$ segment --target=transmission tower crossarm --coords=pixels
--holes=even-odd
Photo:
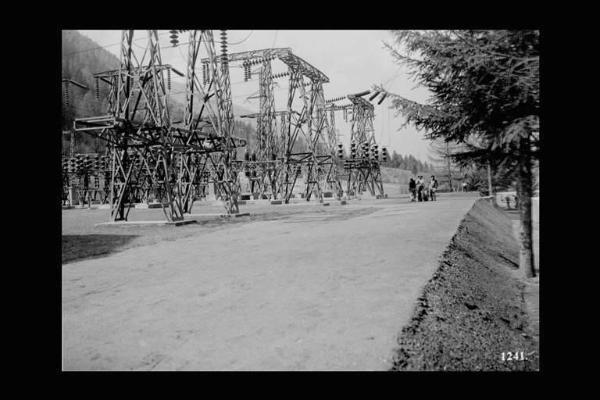
[[[62,81],[64,83],[69,83],[84,89],[88,89],[88,86],[85,85],[71,79],[63,78]]]
[[[291,69],[298,72],[314,81],[318,81],[324,83],[329,83],[329,78],[323,72],[293,53],[290,48],[268,48],[266,49],[228,54],[227,58],[229,62],[245,61],[249,60],[275,57],[279,59],[287,65]],[[204,58],[201,62],[208,62],[209,58]]]
[[[246,114],[238,116],[241,118],[256,118],[260,116],[262,114],[258,113],[250,113],[252,114]],[[273,114],[275,116],[287,115],[289,113],[287,110],[283,110],[281,111],[274,111]]]
[[[280,56],[291,52],[291,48],[266,48],[268,49],[254,50],[249,51],[234,53],[229,53],[227,57],[229,62],[234,62],[254,60],[259,59],[275,57],[279,58]],[[204,62],[209,60],[206,58],[201,60]]]

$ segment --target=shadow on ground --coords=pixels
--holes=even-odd
[[[113,252],[121,250],[122,247],[128,244],[138,236],[136,235],[97,234],[89,234],[85,235],[62,235],[62,263],[64,264],[78,259],[99,256],[104,256]]]
[[[281,209],[270,209],[266,212],[253,212],[249,216],[238,218],[221,218],[213,216],[194,218],[196,223],[177,227],[173,226],[155,225],[105,226],[99,227],[93,224],[97,221],[89,217],[63,222],[63,230],[68,225],[78,224],[77,231],[62,235],[62,264],[89,258],[102,257],[134,247],[151,245],[164,241],[173,241],[203,233],[210,232],[250,222],[285,221],[295,218],[300,218],[299,222],[319,220],[347,219],[374,212],[379,208],[373,207],[364,209],[337,209],[333,212],[326,208],[314,208],[293,207]]]
[[[499,209],[505,213],[511,220],[520,220],[520,211],[517,209],[509,209],[498,207],[498,209]]]

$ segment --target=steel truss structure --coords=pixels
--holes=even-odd
[[[132,48],[134,30],[124,30],[121,36],[120,69],[96,74],[96,81],[110,85],[107,115],[76,119],[73,126],[76,131],[90,133],[108,142],[111,155],[109,202],[111,221],[126,220],[134,200],[148,201],[153,200],[160,203],[166,219],[170,221],[183,221],[185,212],[189,212],[194,199],[202,196],[209,182],[215,183],[215,191],[224,201],[227,213],[237,213],[238,183],[234,157],[236,148],[245,146],[245,141],[232,137],[233,119],[228,67],[225,61],[219,70],[212,31],[191,31],[186,86],[187,101],[183,125],[173,123],[169,114],[167,90],[171,72],[184,76],[169,65],[162,65],[157,30],[147,30],[148,42],[142,56],[138,60]],[[206,48],[208,58],[206,69],[211,79],[200,84],[193,70],[201,43]],[[194,118],[194,99],[199,94],[201,106],[198,115]],[[222,60],[226,60],[226,33],[222,31]],[[213,110],[209,101],[214,96],[217,102],[217,112]]]
[[[362,97],[370,94],[370,90],[363,92],[333,99],[327,101],[326,109],[330,114],[330,122],[329,141],[335,140],[335,111],[343,111],[345,122],[350,115],[351,127],[351,139],[350,158],[342,161],[340,153],[336,157],[338,168],[342,164],[343,173],[338,170],[337,178],[346,182],[345,192],[349,195],[360,194],[367,190],[374,196],[385,197],[382,181],[379,160],[379,149],[375,139],[373,122],[374,118],[374,105]],[[343,105],[338,105],[334,103],[347,98],[351,103]],[[339,144],[340,150],[343,145]]]
[[[373,126],[374,106],[363,98],[368,92],[325,101],[322,85],[330,80],[325,74],[296,55],[288,48],[274,48],[227,54],[227,32],[221,31],[221,53],[217,54],[212,30],[171,31],[172,44],[177,45],[179,33],[189,33],[186,73],[181,73],[171,66],[162,63],[157,30],[147,30],[148,42],[140,58],[132,49],[134,30],[124,30],[122,34],[119,69],[95,74],[97,97],[100,93],[98,85],[109,84],[107,115],[74,119],[74,131],[89,133],[106,141],[109,149],[109,160],[100,168],[83,167],[83,158],[75,158],[65,163],[65,188],[75,182],[79,196],[87,201],[109,202],[111,221],[127,220],[130,209],[137,202],[159,202],[168,221],[180,221],[190,212],[195,200],[207,197],[211,184],[216,198],[224,201],[227,213],[239,213],[238,200],[241,189],[239,174],[243,171],[249,179],[251,192],[261,197],[266,195],[289,202],[299,177],[304,177],[304,196],[308,201],[314,196],[322,201],[324,191],[333,191],[337,197],[366,191],[384,196]],[[257,143],[250,153],[247,148],[245,160],[237,160],[237,149],[246,146],[246,141],[233,136],[234,123],[229,72],[230,63],[241,62],[248,81],[251,77],[250,65],[259,65],[259,113],[242,116],[257,119]],[[359,146],[350,159],[342,161],[336,154],[335,110],[352,116],[351,140],[354,146]],[[186,101],[183,121],[173,122],[167,104],[172,72],[185,78]],[[289,77],[286,109],[275,111],[274,79]],[[287,72],[273,74],[271,62],[276,59],[285,63]],[[297,140],[301,133],[307,148],[297,152]],[[352,103],[339,107],[334,102],[346,98]],[[196,72],[198,62],[202,68],[201,80]]]
[[[63,189],[62,194],[62,200],[64,205],[73,205],[70,193],[70,191],[74,191],[77,195],[80,205],[85,206],[86,202],[90,206],[94,201],[103,204],[107,204],[110,191],[110,167],[108,164],[108,158],[106,155],[92,154],[76,154],[69,157],[63,157],[62,164]]]
[[[208,137],[221,139],[222,145],[200,153],[188,150],[182,153],[179,183],[184,197],[184,212],[190,212],[194,200],[206,197],[209,183],[213,183],[215,197],[224,201],[228,213],[238,213],[239,181],[238,176],[242,165],[236,159],[236,148],[246,145],[245,141],[233,137],[234,120],[232,106],[227,47],[227,38],[225,30],[221,32],[221,54],[217,55],[212,31],[204,30],[190,30],[189,34],[186,79],[186,106],[184,115],[183,126],[189,134],[185,139],[185,145],[190,146],[207,142],[203,138],[203,129],[208,129]],[[195,72],[202,46],[208,56],[202,63],[202,83]],[[216,108],[210,101],[213,96],[216,100]],[[200,111],[194,116],[196,107]]]
[[[228,62],[242,62],[247,80],[251,77],[250,66],[261,64],[259,75],[259,113],[241,116],[247,118],[257,118],[257,144],[251,155],[246,156],[244,168],[249,179],[251,191],[256,187],[259,198],[269,191],[274,199],[281,198],[288,204],[299,176],[303,174],[305,186],[304,196],[308,201],[313,195],[322,200],[324,189],[331,189],[339,193],[339,182],[336,178],[333,157],[334,149],[324,136],[328,129],[328,122],[324,107],[323,84],[329,82],[329,77],[296,55],[288,48],[271,48],[231,54]],[[289,84],[286,110],[276,111],[274,106],[273,79],[289,75]],[[272,73],[271,61],[277,59],[281,61],[287,66],[287,72],[276,74]],[[296,152],[294,148],[300,133],[304,136],[308,148],[303,152]],[[276,116],[280,117],[280,136],[276,137]]]

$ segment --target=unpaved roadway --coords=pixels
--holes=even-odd
[[[437,261],[476,197],[441,197],[438,202],[408,203],[406,199],[358,201],[343,207],[345,213],[304,213],[275,221],[255,221],[200,232],[194,236],[133,248],[101,258],[76,261],[62,266],[63,370],[385,370],[390,368],[398,334],[409,319],[420,291],[437,267]]]

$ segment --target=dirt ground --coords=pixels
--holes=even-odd
[[[518,246],[510,214],[500,210],[484,200],[480,200],[466,216],[441,260],[439,268],[424,289],[410,323],[404,327],[399,339],[399,347],[394,362],[394,370],[486,370],[539,370],[539,287],[537,279],[525,279],[518,269]],[[502,360],[502,352],[523,352],[525,360]]]
[[[195,224],[176,226],[152,225],[133,225],[129,226],[117,225],[95,225],[107,222],[109,215],[107,210],[97,209],[72,209],[63,211],[62,220],[62,264],[85,258],[103,257],[109,254],[135,247],[152,245],[164,241],[170,241],[193,236],[201,232],[210,232],[231,227],[235,225],[259,221],[275,221],[305,214],[321,215],[326,218],[333,213],[339,217],[345,215],[368,212],[370,207],[361,207],[360,211],[351,205],[341,205],[339,201],[331,201],[327,207],[317,202],[304,203],[300,202],[288,205],[270,205],[264,201],[257,204],[240,206],[240,214],[250,213],[250,215],[223,219],[224,207],[220,205],[198,205],[192,211],[192,215],[186,215],[185,219],[196,220]],[[164,217],[160,209],[136,209],[131,211],[129,221],[163,221]]]
[[[219,204],[197,201],[192,209],[192,215],[185,218],[195,220],[197,224],[181,226],[96,226],[109,220],[109,211],[105,209],[76,207],[62,212],[62,260],[63,264],[80,259],[94,257],[102,257],[112,253],[139,246],[150,245],[167,240],[174,240],[195,235],[199,231],[221,229],[236,224],[257,221],[278,220],[294,214],[313,213],[328,215],[334,210],[339,214],[351,213],[355,214],[356,210],[347,206],[341,206],[338,200],[326,200],[330,205],[325,207],[317,202],[309,202],[299,199],[293,199],[290,205],[271,206],[268,201],[260,201],[245,205],[240,205],[240,213],[251,213],[249,217],[229,218],[222,218],[218,215],[224,213],[224,207]],[[131,209],[128,221],[164,221],[164,215],[161,209]],[[400,185],[384,184],[384,189],[391,199],[378,201],[374,204],[408,199],[408,195],[400,194]],[[365,196],[360,200],[352,200],[349,204],[367,204],[371,196]]]
[[[410,203],[404,198],[353,201],[344,206],[334,203],[330,205],[243,206],[241,211],[253,214],[224,222],[213,218],[204,223],[177,227],[129,227],[93,228],[93,221],[103,222],[107,210],[64,210],[63,215],[63,236],[69,236],[71,260],[62,267],[63,344],[63,370],[386,370],[392,367],[398,333],[409,321],[420,293],[437,268],[440,257],[464,216],[474,203],[476,194],[440,194],[438,202]],[[89,237],[90,233],[114,236],[101,254],[87,254],[81,240],[107,240]],[[155,210],[133,210],[151,219]]]

